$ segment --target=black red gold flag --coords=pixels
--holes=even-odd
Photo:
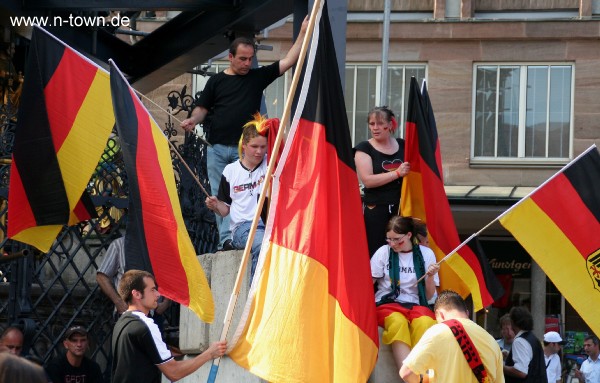
[[[114,125],[114,117],[110,100],[109,77],[108,73],[42,29],[35,26],[33,31],[15,134],[9,193],[8,222],[8,237],[29,244],[47,252],[64,225],[72,225],[96,215],[91,205],[80,201],[90,201],[85,191]]]
[[[126,269],[137,269],[149,271],[155,276],[160,293],[168,298],[188,307],[204,321],[211,323],[214,318],[214,303],[208,282],[196,254],[182,217],[181,208],[176,186],[169,144],[163,133],[112,61],[110,82],[117,129],[121,142],[122,152],[130,187],[128,221],[125,239]]]
[[[301,89],[296,92],[298,102],[295,116],[274,176],[272,199],[262,250],[245,312],[238,329],[239,340],[229,355],[238,364],[269,382],[366,382],[375,364],[378,350],[378,334],[368,252],[360,198],[343,95],[326,8],[322,2],[305,66]]]
[[[501,216],[500,222],[528,252],[595,334],[600,334],[600,307],[597,303],[600,298],[600,195],[600,156],[597,148],[593,146]]]
[[[422,95],[415,78],[411,78],[406,127],[406,138],[405,159],[412,166],[409,174],[404,178],[401,197],[401,215],[411,216],[421,219],[427,224],[430,246],[439,261],[461,244],[444,187],[440,146],[432,106],[425,86]],[[493,303],[494,299],[502,296],[502,288],[493,274],[488,271],[486,279],[484,271],[490,267],[484,257],[477,257],[469,247],[465,246],[441,264],[440,279],[441,289],[453,289],[465,297],[471,294],[475,311],[477,311]]]

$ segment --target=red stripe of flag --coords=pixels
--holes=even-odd
[[[570,240],[579,251],[584,258],[591,253],[597,250],[597,245],[593,239],[599,235],[600,231],[600,224],[593,214],[586,206],[582,200],[578,192],[564,174],[559,175],[546,185],[535,193],[531,197],[535,202],[552,220]],[[568,201],[568,203],[557,203],[557,200],[562,201]]]
[[[66,49],[62,58],[52,77],[44,89],[44,93],[46,97],[46,105],[55,151],[58,152],[69,133],[89,89],[97,73],[97,68],[82,59],[78,54],[71,50]],[[57,95],[62,95],[62,97],[57,97]],[[74,76],[75,72],[78,76]],[[64,89],[68,89],[67,93]]]
[[[135,95],[131,94],[138,121],[138,138],[136,148],[136,171],[133,175],[138,179],[142,218],[142,225],[145,235],[147,252],[151,262],[154,273],[163,289],[171,289],[169,295],[187,306],[189,302],[189,296],[187,275],[181,262],[174,262],[172,257],[164,256],[170,253],[179,254],[177,230],[173,230],[172,224],[176,221],[168,192],[163,180],[162,170],[159,165],[156,149],[156,143],[152,135],[152,125],[148,114]],[[171,283],[164,282],[170,279]]]

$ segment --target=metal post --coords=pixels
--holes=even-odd
[[[385,0],[384,17],[383,27],[382,48],[381,82],[380,97],[379,105],[387,105],[387,94],[388,72],[389,41],[389,37],[391,5],[391,0]]]
[[[534,334],[540,339],[542,338],[545,331],[546,296],[546,275],[537,263],[532,258],[531,277],[531,311],[534,321]]]

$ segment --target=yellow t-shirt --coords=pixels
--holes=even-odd
[[[449,327],[445,324],[436,324],[427,330],[403,363],[416,374],[424,374],[429,369],[434,369],[435,383],[477,383],[477,380]],[[475,323],[468,319],[458,319],[468,334],[479,353],[491,383],[504,383],[503,366],[501,350],[493,337],[486,331]]]

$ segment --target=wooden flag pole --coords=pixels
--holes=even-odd
[[[207,191],[203,186],[197,176],[193,172],[181,155],[178,150],[171,141],[167,139],[171,148],[192,177],[198,185],[204,194],[208,197],[210,197],[210,195]],[[141,93],[139,91],[135,90],[136,93],[150,102],[164,112],[168,114],[172,117],[178,122],[183,122],[178,119],[170,112],[164,109],[152,100]],[[203,141],[206,145],[211,146],[203,137],[197,136],[199,138]]]
[[[559,171],[549,178],[539,186],[529,193],[524,197],[512,206],[490,222],[480,230],[470,236],[442,259],[435,264],[440,265],[453,255],[457,253],[461,249],[470,241],[492,225],[494,223],[509,213],[532,195],[551,181],[556,177],[567,169],[574,163],[590,151],[596,148],[596,144],[592,144],[591,146],[566,165]],[[424,275],[416,281],[413,285],[414,286],[424,279],[426,275]]]
[[[224,325],[221,334],[220,341],[225,340],[227,336],[244,275],[260,216],[271,180],[280,146],[284,136],[285,126],[290,118],[292,102],[301,74],[309,43],[313,33],[315,24],[316,16],[323,0],[318,0],[314,2],[309,21],[299,55],[283,114],[280,121],[282,125],[279,130],[277,135],[267,169],[262,190],[264,191],[260,195],[257,208],[252,223],[236,279],[233,291],[230,298],[224,319]],[[214,383],[216,378],[221,358],[213,360],[207,383]]]

